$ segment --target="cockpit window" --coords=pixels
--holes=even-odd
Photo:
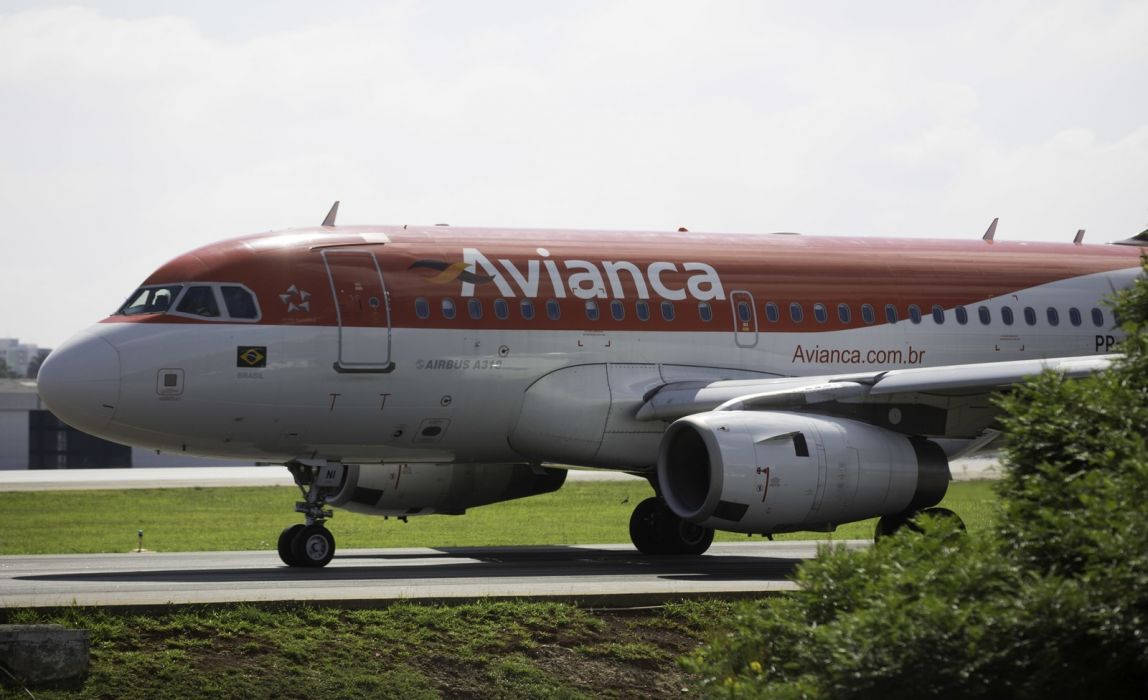
[[[208,286],[193,286],[188,288],[181,300],[176,310],[182,313],[205,317],[219,317],[219,310],[212,287]]]
[[[154,313],[162,313],[168,310],[182,288],[180,285],[157,287],[145,287],[137,290],[117,312],[118,315],[134,315]]]
[[[258,317],[258,310],[252,293],[243,287],[223,285],[221,290],[228,313],[232,319],[254,319]]]

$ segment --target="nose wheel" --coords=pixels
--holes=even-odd
[[[632,542],[641,553],[649,555],[699,555],[705,552],[713,541],[714,531],[678,517],[658,498],[652,497],[640,502],[633,512],[630,520],[629,529]]]
[[[296,503],[295,510],[305,515],[305,524],[292,525],[284,529],[278,538],[277,549],[281,560],[290,567],[324,567],[333,559],[336,548],[334,537],[324,525],[325,521],[333,515],[332,511],[325,508],[326,500],[338,492],[346,477],[346,465],[331,463],[318,467],[292,462],[287,465],[305,499]]]

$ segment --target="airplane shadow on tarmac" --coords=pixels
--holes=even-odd
[[[470,578],[479,580],[512,577],[587,578],[635,575],[687,581],[784,581],[792,575],[801,558],[712,554],[697,556],[645,556],[633,551],[599,550],[588,547],[556,547],[436,548],[437,553],[386,553],[354,552],[336,556],[331,565],[323,569],[291,568],[282,565],[260,568],[213,568],[200,560],[180,569],[147,569],[27,575],[12,577],[21,580],[87,582],[244,583],[291,580],[318,581],[389,581]],[[229,557],[234,553],[220,553]]]

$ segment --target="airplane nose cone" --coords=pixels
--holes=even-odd
[[[69,425],[90,432],[97,432],[110,422],[119,398],[120,384],[120,361],[118,352],[108,341],[97,335],[85,334],[71,339],[47,357],[40,368],[37,380],[39,395],[52,413]]]

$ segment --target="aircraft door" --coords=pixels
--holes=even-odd
[[[390,305],[382,272],[374,253],[366,250],[321,250],[328,275],[339,324],[337,360],[333,366],[337,372],[377,373],[393,371],[394,364],[391,358]]]
[[[734,338],[737,347],[748,348],[756,347],[758,340],[758,326],[757,313],[752,295],[746,291],[733,291],[730,295],[730,299],[734,328]]]

